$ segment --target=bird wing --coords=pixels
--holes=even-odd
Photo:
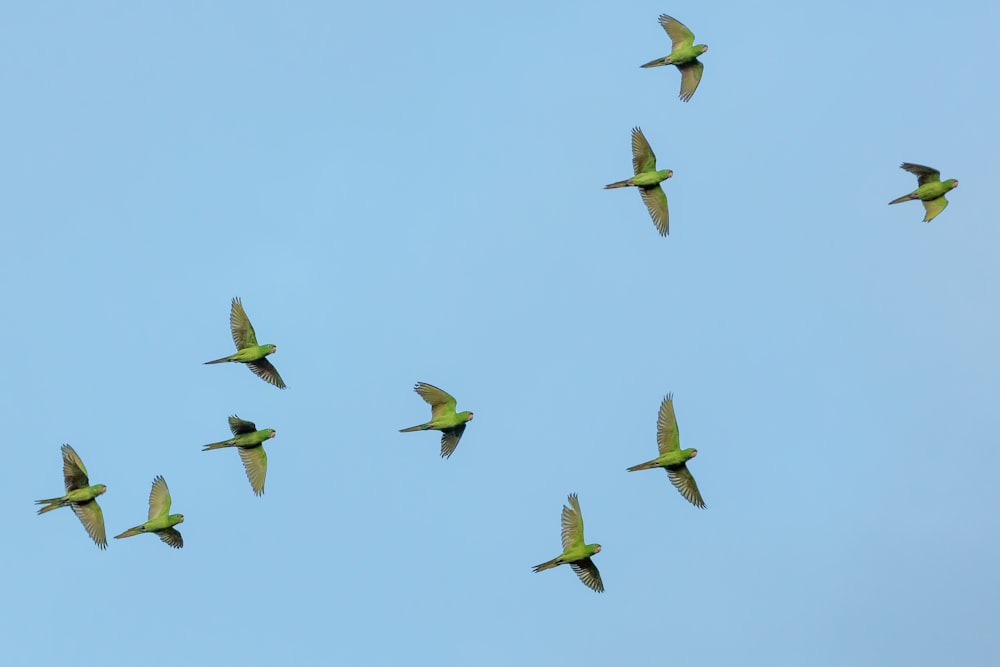
[[[672,50],[676,50],[679,48],[693,46],[695,37],[693,33],[683,24],[670,16],[662,13],[659,18],[659,22],[670,38],[672,42]]]
[[[262,495],[264,490],[264,486],[267,468],[267,456],[263,446],[249,447],[251,448],[239,447],[239,454],[242,461],[249,481],[255,494]]]
[[[436,419],[441,416],[454,415],[456,410],[457,400],[446,392],[437,387],[426,383],[419,382],[414,386],[414,391],[420,395],[432,408],[432,419]]]
[[[692,97],[700,83],[702,77],[704,66],[698,59],[677,66],[681,73],[681,83],[679,97],[682,101],[687,102]]]
[[[657,441],[660,456],[671,451],[676,451],[680,449],[678,429],[673,407],[672,397],[672,393],[668,393],[662,401],[659,411],[657,423]]]
[[[237,415],[231,415],[228,419],[231,431],[234,436],[255,432],[257,429],[253,422],[242,420]]]
[[[175,528],[172,527],[157,531],[157,534],[163,542],[174,548],[183,548],[183,539],[180,533]]]
[[[149,507],[148,520],[152,520],[159,517],[165,517],[169,514],[169,510],[171,505],[171,497],[165,479],[159,475],[153,479],[151,491],[149,497]]]
[[[237,297],[232,300],[230,322],[232,337],[237,349],[238,350],[258,345],[255,332],[248,318],[242,305],[241,300]]]
[[[948,204],[948,202],[944,195],[932,200],[922,202],[926,212],[923,222],[929,222],[946,208]]]
[[[572,569],[586,586],[597,592],[604,592],[604,586],[598,568],[589,557],[582,560],[570,563]]]
[[[705,508],[705,504],[699,491],[693,476],[685,464],[678,465],[680,466],[666,468],[669,479],[673,485],[681,494],[687,500],[697,507],[701,508]]]
[[[442,429],[441,448],[441,457],[445,458],[449,458],[456,448],[466,428],[466,423],[461,423],[452,428]]]
[[[73,510],[94,542],[102,549],[106,548],[107,542],[103,514],[102,510],[96,500],[92,500],[85,503],[74,503],[72,506]]]
[[[913,163],[904,163],[901,164],[901,168],[917,176],[918,180],[918,187],[928,183],[940,181],[940,173],[938,170],[925,166]]]
[[[571,507],[563,506],[561,518],[561,540],[564,551],[576,546],[582,546],[584,543],[584,526],[577,494],[573,493],[567,497]]]
[[[285,388],[286,386],[276,369],[267,359],[263,358],[246,364],[254,374],[271,384],[279,388]]]
[[[646,172],[656,171],[656,157],[642,131],[638,126],[632,129],[632,151],[633,157],[632,161],[635,174]]]
[[[64,480],[66,492],[89,486],[89,478],[85,467],[81,459],[72,447],[68,444],[64,444],[62,448]]]
[[[661,236],[665,236],[669,234],[669,219],[668,202],[665,192],[659,184],[651,187],[640,187],[638,188],[643,201],[657,229]]]

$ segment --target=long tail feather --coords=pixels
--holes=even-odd
[[[232,356],[225,356],[227,357],[220,358],[212,361],[204,362],[205,365],[216,364],[225,362],[232,361]]]
[[[647,68],[667,65],[672,63],[667,62],[667,57],[662,57],[653,60],[644,64],[639,67],[643,68]]]
[[[633,185],[631,178],[624,180],[609,184],[603,187],[605,189],[611,189],[625,187]]]
[[[35,501],[36,504],[46,504],[47,506],[38,510],[37,514],[42,514],[59,508],[64,506],[63,499],[62,497],[56,498],[44,499]]]
[[[890,202],[889,201],[889,205],[897,204],[917,198],[911,193],[900,197]]]
[[[208,444],[203,446],[203,451],[207,451],[226,447],[235,446],[233,440],[227,440]]]
[[[115,539],[125,538],[143,533],[144,529],[143,524],[135,527],[131,528],[116,536],[115,535]]]
[[[398,432],[410,432],[426,430],[430,428],[429,422],[424,424],[418,425],[402,429]]]
[[[545,570],[550,569],[562,564],[561,556],[551,560],[535,566],[533,568],[533,572],[540,572]]]
[[[653,468],[658,467],[656,459],[649,461],[627,468],[627,471],[635,471],[649,469]]]

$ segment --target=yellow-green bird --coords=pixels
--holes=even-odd
[[[242,420],[234,414],[228,418],[231,431],[234,437],[228,440],[212,443],[204,446],[202,451],[206,451],[229,447],[237,447],[249,481],[255,495],[263,495],[267,468],[267,455],[263,447],[263,442],[275,437],[276,433],[275,429],[264,429],[258,430],[253,422]]]
[[[669,215],[667,198],[660,183],[672,177],[673,171],[669,169],[656,170],[656,157],[640,128],[635,126],[632,131],[632,162],[635,175],[631,178],[606,185],[604,189],[610,189],[634,186],[638,188],[643,201],[660,235],[665,236],[669,234]]]
[[[655,59],[641,66],[647,68],[668,65],[676,65],[682,76],[679,98],[685,102],[690,100],[701,81],[704,65],[696,58],[708,50],[708,46],[704,44],[694,44],[695,36],[685,25],[666,14],[662,14],[658,19],[661,26],[672,40],[672,52],[667,56]]]
[[[628,472],[656,468],[665,468],[670,481],[685,499],[701,509],[706,507],[695,481],[686,464],[698,454],[697,449],[680,449],[679,434],[673,406],[672,394],[667,394],[660,406],[657,424],[657,439],[659,454],[657,458],[627,469]]]
[[[184,522],[184,516],[180,514],[170,514],[171,498],[165,479],[161,476],[156,476],[153,481],[149,499],[149,505],[148,520],[144,523],[129,529],[114,537],[120,539],[144,533],[154,533],[166,544],[174,548],[183,548],[183,537],[173,526]]]
[[[428,422],[399,430],[402,432],[410,432],[426,430],[438,430],[442,432],[441,443],[441,457],[449,458],[455,450],[466,428],[467,423],[473,419],[474,415],[471,411],[456,412],[457,402],[453,396],[435,386],[422,382],[418,382],[413,389],[432,407],[432,419]]]
[[[890,205],[896,204],[915,199],[921,200],[925,209],[924,222],[929,222],[946,208],[948,204],[945,194],[959,185],[957,179],[940,180],[940,171],[929,167],[912,163],[902,163],[901,168],[917,176],[918,180],[918,188],[912,192],[891,201]]]
[[[569,564],[582,582],[591,589],[600,593],[605,589],[599,571],[591,557],[602,550],[601,544],[585,544],[584,527],[580,505],[576,493],[568,495],[569,507],[563,506],[561,518],[561,539],[563,552],[560,556],[535,566],[533,572],[540,572],[564,564]]]
[[[96,500],[97,496],[106,492],[106,484],[90,485],[87,470],[79,456],[69,444],[63,444],[62,449],[64,481],[66,492],[64,496],[34,501],[38,504],[46,504],[36,513],[43,514],[61,507],[70,506],[92,539],[101,549],[105,549],[107,544],[103,512]]]
[[[232,337],[237,350],[235,354],[203,363],[207,365],[228,362],[237,362],[245,364],[253,373],[270,384],[282,389],[287,387],[274,367],[265,357],[276,352],[276,345],[272,344],[259,345],[254,330],[242,305],[241,300],[237,297],[232,300],[230,320],[230,325]]]

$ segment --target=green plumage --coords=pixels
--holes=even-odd
[[[686,464],[698,454],[697,449],[680,449],[679,434],[673,407],[672,394],[667,394],[660,406],[657,424],[657,439],[659,454],[658,458],[627,468],[628,472],[656,468],[665,468],[670,481],[687,500],[697,507],[705,509],[705,504],[695,481]]]
[[[694,44],[695,36],[686,26],[668,15],[663,14],[658,18],[659,22],[672,41],[672,49],[670,54],[641,65],[642,68],[647,68],[668,65],[675,65],[681,73],[681,83],[679,97],[684,102],[689,101],[700,84],[703,72],[703,64],[696,58],[708,50],[708,46],[704,44]]]
[[[892,205],[912,200],[921,200],[925,209],[924,222],[929,222],[946,208],[948,204],[945,194],[959,185],[957,179],[940,180],[940,172],[936,169],[913,163],[901,163],[901,168],[917,176],[918,180],[918,188],[912,192],[895,199],[888,204]]]
[[[440,457],[449,458],[455,450],[466,428],[466,424],[473,419],[473,411],[456,412],[457,403],[456,399],[446,392],[430,384],[418,382],[413,389],[432,407],[432,419],[426,423],[402,429],[399,432],[409,432],[427,430],[438,430],[442,432]]]
[[[230,321],[231,333],[237,352],[231,355],[210,361],[204,364],[214,364],[226,362],[236,362],[245,364],[255,375],[275,386],[282,389],[287,387],[274,367],[265,357],[276,352],[276,345],[271,344],[259,345],[253,328],[239,298],[232,299]]]
[[[95,498],[107,491],[104,484],[90,485],[87,471],[81,459],[69,444],[65,444],[61,447],[63,462],[64,482],[66,494],[60,497],[38,500],[34,502],[45,505],[36,513],[41,514],[66,506],[71,507],[91,538],[101,549],[105,549],[107,544],[103,513]]]
[[[227,440],[209,444],[204,446],[202,451],[206,451],[229,447],[237,447],[248,479],[255,495],[263,495],[267,468],[267,455],[262,445],[265,441],[275,437],[276,433],[275,429],[264,429],[258,430],[253,422],[241,420],[238,416],[233,415],[228,418],[231,431],[234,437]]]
[[[604,189],[611,189],[632,186],[637,187],[657,230],[663,236],[669,235],[669,215],[667,197],[659,183],[672,177],[673,170],[656,170],[656,157],[640,128],[636,127],[632,131],[632,158],[634,174],[631,178],[606,185]]]
[[[157,535],[165,544],[178,549],[183,547],[183,539],[180,532],[173,527],[184,522],[184,516],[180,514],[170,514],[171,498],[165,479],[161,476],[156,476],[153,481],[149,497],[148,520],[144,523],[131,528],[116,536],[115,539],[120,539],[144,533],[152,533]]]
[[[599,571],[591,557],[602,550],[601,544],[586,544],[584,534],[584,526],[580,505],[576,493],[568,496],[569,506],[563,506],[561,517],[561,538],[563,553],[557,557],[533,567],[533,572],[540,572],[564,564],[569,564],[582,582],[591,589],[599,593],[605,590]]]

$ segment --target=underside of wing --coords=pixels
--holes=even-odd
[[[238,297],[233,299],[231,309],[230,322],[232,337],[237,350],[255,346],[258,344],[256,339],[255,332],[248,318],[242,305],[241,301]]]
[[[561,541],[564,552],[565,551],[575,546],[582,546],[584,543],[582,514],[576,493],[568,495],[568,500],[571,506],[563,506],[561,517]]]
[[[600,593],[604,591],[603,583],[598,569],[590,557],[582,560],[570,563],[573,570],[584,584],[593,590]]]
[[[700,83],[702,77],[704,66],[698,59],[677,66],[681,73],[681,81],[679,97],[682,101],[686,102],[690,100]]]
[[[237,416],[233,415],[228,418],[228,420],[232,434],[235,436],[243,434],[255,432],[257,429],[253,422],[242,420]]]
[[[672,41],[672,50],[687,46],[693,46],[695,37],[693,33],[683,24],[670,16],[662,13],[659,18],[659,22]]]
[[[445,458],[449,458],[455,450],[466,428],[466,423],[461,423],[454,427],[442,430],[441,447],[441,457]]]
[[[176,529],[172,528],[167,528],[157,532],[157,534],[162,541],[173,548],[183,548],[183,539],[181,534]]]
[[[661,404],[658,415],[657,424],[657,442],[660,456],[671,451],[675,451],[680,449],[679,440],[679,434],[673,406],[672,393],[668,393],[664,398]]]
[[[665,192],[661,186],[659,184],[649,187],[638,187],[641,197],[647,209],[656,228],[661,236],[667,236],[669,233],[669,214],[667,198]]]
[[[267,456],[263,446],[256,446],[251,448],[239,447],[239,454],[243,464],[249,481],[255,494],[258,495],[263,495],[267,466]]]
[[[419,382],[414,386],[414,391],[420,395],[432,408],[432,418],[436,418],[443,415],[455,414],[457,403],[456,399],[442,389],[426,383]]]
[[[656,157],[641,129],[635,126],[632,131],[632,158],[634,173],[637,174],[647,172],[656,171]]]
[[[89,486],[89,478],[85,467],[82,461],[73,448],[65,443],[62,448],[64,480],[66,492]]]
[[[693,476],[685,464],[679,466],[667,468],[667,473],[670,481],[683,497],[697,507],[701,508],[705,508],[705,504]]]
[[[948,204],[948,202],[944,195],[932,200],[922,202],[925,209],[925,215],[924,222],[929,222],[946,208]]]
[[[913,163],[902,163],[901,168],[917,176],[918,180],[918,187],[928,183],[940,181],[940,171],[926,166]]]
[[[269,383],[283,390],[286,386],[274,366],[265,358],[260,359],[246,364],[254,374]]]
[[[168,515],[171,503],[171,499],[165,479],[161,476],[157,476],[153,481],[151,491],[149,497],[149,507],[148,520]]]
[[[99,505],[96,500],[92,500],[85,503],[74,503],[72,506],[74,512],[93,541],[102,549],[106,548],[107,542],[103,513]]]

